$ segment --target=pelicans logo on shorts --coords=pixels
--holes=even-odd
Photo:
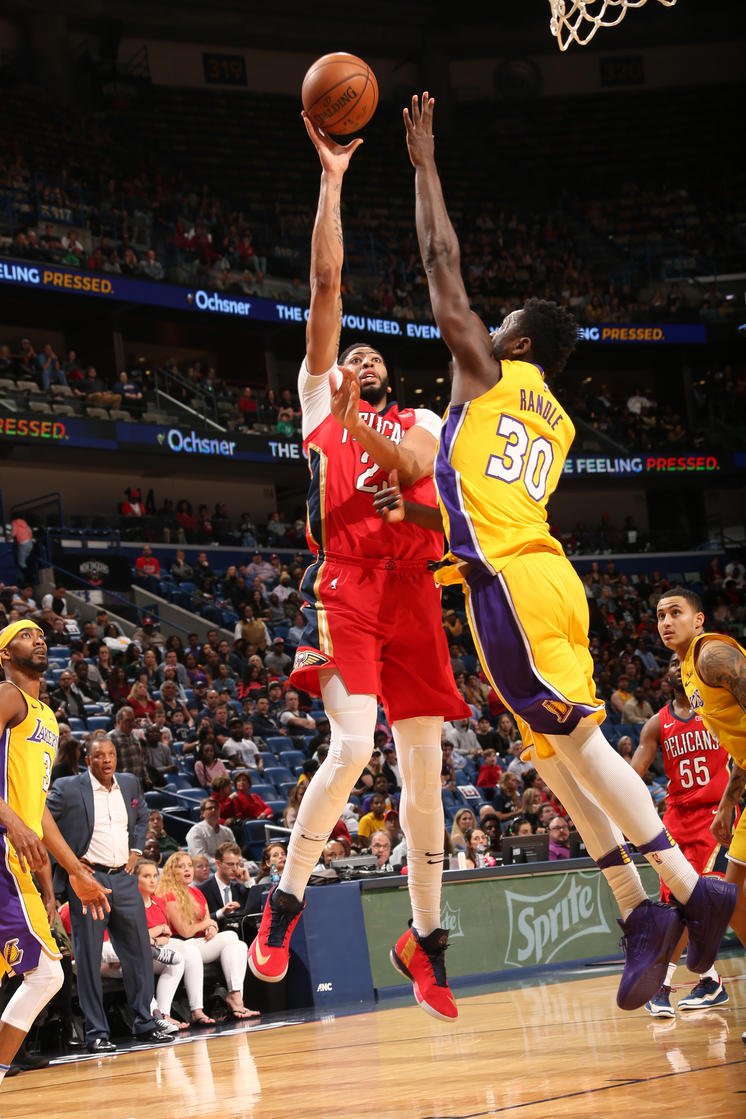
[[[293,671],[310,667],[321,667],[329,663],[329,658],[317,651],[309,649],[304,649],[297,652],[294,660]]]
[[[23,958],[24,951],[19,945],[18,937],[6,941],[3,950],[3,956],[10,968],[15,968],[20,964]]]
[[[555,699],[543,701],[542,706],[550,714],[561,724],[567,720],[573,709],[572,705]]]

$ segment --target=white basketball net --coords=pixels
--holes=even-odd
[[[549,0],[552,15],[550,23],[551,32],[555,36],[562,51],[566,51],[573,41],[582,46],[591,40],[599,28],[616,26],[622,21],[628,9],[642,7],[648,0]],[[657,0],[666,7],[674,7],[676,0]]]

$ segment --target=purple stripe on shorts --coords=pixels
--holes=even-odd
[[[0,833],[0,951],[15,973],[21,974],[38,966],[42,948],[39,940],[33,932],[21,899],[21,892],[19,884],[9,869],[7,862],[8,854],[7,841],[4,833]]]
[[[473,539],[468,518],[463,510],[459,485],[459,475],[450,464],[450,456],[461,423],[465,416],[468,403],[461,405],[451,405],[446,421],[441,430],[441,436],[435,464],[435,477],[439,496],[447,512],[449,520],[449,549],[457,558],[464,560],[481,569],[493,573],[485,566],[484,559]]]
[[[7,727],[0,738],[0,796],[7,804],[8,798],[8,758],[10,738],[10,731]]]
[[[477,635],[489,672],[506,704],[535,731],[543,734],[569,735],[583,717],[593,714],[598,708],[584,703],[575,703],[555,689],[539,675],[533,663],[527,639],[514,615],[504,581],[498,576],[469,579],[470,607],[475,622]]]

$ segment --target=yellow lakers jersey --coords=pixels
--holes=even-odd
[[[701,634],[692,641],[681,664],[682,683],[693,711],[699,714],[708,730],[713,734],[741,768],[746,767],[746,715],[732,693],[725,688],[706,684],[698,673],[695,663],[695,651],[703,641],[714,637],[744,652],[743,648],[732,637],[721,634]]]
[[[434,471],[453,566],[439,569],[438,580],[445,583],[462,579],[461,564],[480,569],[495,576],[511,558],[528,551],[548,551],[563,555],[561,544],[548,531],[546,503],[556,488],[576,432],[570,418],[546,386],[540,367],[527,362],[507,360],[501,363],[502,375],[498,383],[476,399],[449,407],[444,417]]]
[[[27,709],[26,717],[15,727],[7,728],[0,738],[0,795],[19,817],[41,837],[42,833],[42,817],[58,742],[58,724],[55,716],[49,707],[18,688],[26,703]]]

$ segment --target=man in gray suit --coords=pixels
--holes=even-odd
[[[56,781],[46,801],[59,829],[74,853],[92,869],[97,880],[110,889],[110,912],[103,921],[91,922],[84,920],[81,904],[74,893],[68,890],[79,999],[86,1021],[86,1044],[89,1052],[101,1054],[113,1052],[117,1047],[109,1038],[109,1027],[104,1007],[100,968],[104,929],[108,927],[111,943],[120,962],[129,1005],[134,1012],[133,1033],[138,1040],[162,1044],[172,1037],[158,1026],[151,1013],[154,986],[152,954],[143,903],[133,871],[145,841],[149,811],[136,776],[116,772],[117,758],[115,746],[108,738],[91,739],[88,748],[88,771]],[[67,876],[59,864],[55,869],[55,893],[62,894],[67,888]]]

